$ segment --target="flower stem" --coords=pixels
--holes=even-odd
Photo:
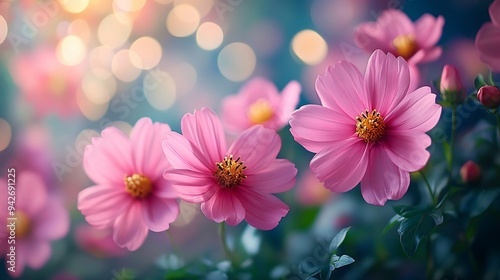
[[[232,264],[234,265],[235,264],[234,257],[232,253],[229,248],[227,241],[225,226],[225,222],[222,222],[220,223],[219,232],[223,246],[226,256],[231,263]]]
[[[437,205],[437,203],[434,192],[433,192],[429,182],[426,176],[422,170],[419,171],[422,177],[423,178],[428,190],[431,197],[432,202],[435,207]]]

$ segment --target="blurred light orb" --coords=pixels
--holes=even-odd
[[[240,42],[236,42],[228,45],[223,48],[220,52],[218,56],[218,66],[220,71],[224,77],[231,81],[236,82],[242,81],[248,78],[253,72],[256,66],[256,56],[254,52],[251,47],[246,44]]]
[[[5,19],[1,14],[0,17],[0,44],[4,42],[8,33],[8,25]]]
[[[75,14],[83,12],[88,6],[89,4],[89,0],[61,0],[57,1],[59,2],[64,10],[70,13],[74,13]]]
[[[78,37],[73,35],[69,35],[62,39],[58,44],[56,50],[57,57],[59,61],[63,64],[68,66],[72,66],[77,65],[82,62],[86,55],[87,50],[85,44],[82,39]]]
[[[78,106],[79,107],[81,112],[88,120],[92,121],[96,121],[103,117],[106,113],[108,109],[109,105],[109,101],[102,104],[97,104],[88,99],[82,91],[78,91],[76,97],[77,102]]]
[[[117,85],[116,84],[116,80],[111,75],[108,79],[103,79],[96,76],[91,72],[88,72],[85,76],[82,82],[82,89],[85,95],[92,103],[99,104],[103,104],[110,101],[115,94]]]
[[[68,29],[68,35],[73,35],[77,36],[82,39],[85,43],[89,42],[92,36],[92,31],[89,25],[86,20],[80,19],[76,19],[69,24]]]
[[[103,19],[100,23],[98,27],[97,33],[99,41],[102,45],[106,45],[113,48],[117,48],[123,45],[128,39],[131,33],[132,29],[132,23],[128,17],[121,17],[118,19],[114,14],[110,14]]]
[[[143,86],[144,94],[149,104],[154,108],[160,111],[164,111],[170,108],[174,104],[176,97],[176,85],[174,80],[168,73],[161,71],[155,71],[154,76],[150,73],[146,74],[143,81]]]
[[[311,65],[315,65],[321,62],[326,56],[328,51],[328,47],[326,41],[316,32],[312,30],[302,30],[293,37],[291,45],[293,53],[302,61],[306,64]]]
[[[146,2],[146,0],[114,0],[114,4],[120,9],[125,12],[135,12],[141,10],[144,6]]]
[[[162,55],[162,48],[158,41],[153,38],[148,36],[144,36],[139,38],[132,43],[130,49],[133,53],[137,54],[140,60],[140,64],[135,64],[136,60],[131,60],[135,67],[146,70],[152,69],[154,67],[160,62]]]
[[[199,47],[205,50],[213,50],[219,47],[223,41],[223,36],[224,38],[223,32],[220,26],[212,22],[203,22],[199,27],[196,33],[196,41]]]
[[[108,78],[112,76],[111,68],[112,60],[115,54],[112,48],[105,46],[98,46],[91,51],[89,55],[89,59],[90,69],[96,76],[102,79]]]
[[[174,6],[182,5],[183,4],[187,4],[195,8],[199,13],[201,18],[205,17],[212,9],[212,8],[214,4],[214,0],[173,0]],[[165,2],[165,0],[162,1]],[[171,3],[172,0],[170,0]]]
[[[11,127],[9,123],[5,120],[1,118],[0,119],[0,132],[1,130],[0,137],[0,151],[2,151],[6,149],[9,145],[11,141],[12,133]]]
[[[169,13],[167,17],[166,23],[167,29],[169,33],[176,37],[186,37],[194,33],[197,29],[200,23],[200,15],[197,9],[190,5],[186,4],[181,4],[174,7]]]
[[[122,49],[116,53],[113,57],[111,67],[112,72],[115,77],[120,80],[124,82],[130,82],[134,80],[139,76],[141,72],[140,68],[134,65],[140,65],[141,63],[139,56],[133,52],[132,52],[127,49]]]

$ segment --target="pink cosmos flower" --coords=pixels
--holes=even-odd
[[[428,87],[421,87],[414,91],[408,91],[410,80],[408,65],[404,59],[378,50],[371,54],[364,77],[354,65],[346,61],[341,61],[326,69],[325,74],[316,79],[316,89],[322,105],[305,105],[292,114],[290,130],[296,141],[310,151],[316,154],[309,164],[311,170],[327,189],[337,192],[347,192],[361,182],[361,193],[368,203],[383,206],[388,199],[398,200],[406,193],[410,182],[409,173],[421,169],[426,163],[430,155],[426,149],[431,143],[430,137],[425,133],[435,126],[440,117],[441,107],[435,103],[435,96]]]
[[[288,206],[272,194],[290,190],[294,185],[297,171],[293,164],[284,159],[275,159],[281,147],[281,140],[275,131],[259,125],[253,126],[239,135],[228,149],[221,122],[210,109],[202,108],[201,110],[184,116],[181,122],[182,135],[174,132],[167,133],[167,139],[163,141],[163,149],[166,156],[173,168],[165,171],[164,178],[171,183],[178,193],[180,198],[188,202],[201,203],[201,209],[206,217],[219,223],[224,221],[233,226],[239,224],[244,218],[251,226],[264,230],[273,229],[288,212]]]
[[[441,36],[444,23],[444,18],[440,16],[436,18],[429,14],[425,14],[414,23],[409,19],[407,15],[399,10],[390,9],[383,12],[378,18],[376,22],[369,22],[360,24],[355,30],[354,39],[356,45],[361,48],[370,53],[378,49],[387,53],[389,52],[397,56],[401,56],[406,59],[409,65],[414,65],[435,60],[441,55],[442,51],[440,47],[435,46]]]
[[[8,273],[14,277],[19,277],[27,266],[33,269],[39,269],[49,260],[51,253],[50,241],[63,238],[67,233],[69,229],[69,216],[61,201],[57,197],[48,194],[47,190],[42,178],[36,173],[29,171],[24,171],[16,174],[14,187],[15,197],[15,205],[7,204],[14,201],[8,198],[8,182],[12,184],[14,177],[8,176],[10,180],[2,179],[2,185],[7,187],[0,194],[1,203],[0,214],[0,218],[4,221],[6,221],[8,226],[1,229],[2,233],[0,237],[0,246],[2,255],[6,257],[7,268],[11,267],[9,254],[14,254],[14,271],[9,270]],[[16,209],[12,213],[7,210],[9,205]],[[9,227],[11,222],[15,222],[15,227]],[[15,251],[11,252],[10,246],[15,246]],[[15,236],[15,243],[8,237]],[[16,218],[16,220],[8,220],[12,218]]]
[[[169,183],[162,178],[162,172],[170,166],[161,151],[161,140],[171,128],[166,124],[154,123],[148,118],[142,118],[135,125],[129,138],[119,129],[112,127],[107,128],[102,131],[102,138],[92,138],[92,144],[86,147],[83,158],[83,166],[87,175],[94,181],[96,185],[81,191],[78,196],[78,208],[82,213],[89,224],[101,229],[113,227],[113,239],[120,247],[125,247],[131,251],[138,249],[142,245],[148,234],[148,229],[157,232],[164,231],[169,228],[169,224],[175,220],[179,212],[178,204],[175,199],[176,195]]]
[[[481,60],[489,66],[492,71],[496,72],[500,72],[500,52],[499,48],[500,42],[500,0],[495,0],[489,7],[489,14],[492,22],[485,23],[479,30],[476,36],[475,44],[478,51],[480,55]]]
[[[238,133],[254,125],[259,124],[277,131],[284,127],[288,122],[291,114],[298,104],[301,87],[299,83],[295,81],[289,82],[280,95],[275,85],[271,82],[263,78],[257,77],[246,83],[240,90],[238,94],[229,96],[224,99],[222,103],[222,121],[228,130]]]
[[[21,94],[28,103],[33,106],[37,115],[42,116],[55,113],[62,117],[67,117],[73,115],[79,111],[76,99],[76,95],[81,86],[82,72],[79,67],[71,67],[62,65],[57,59],[55,51],[47,48],[40,48],[30,53],[26,53],[15,56],[12,62],[11,72],[14,80],[18,86]]]
[[[117,246],[113,240],[112,230],[109,228],[101,230],[90,226],[86,224],[82,224],[77,227],[75,233],[75,238],[77,243],[81,248],[94,255],[101,258],[105,257],[109,257],[122,256],[129,252],[125,249]]]

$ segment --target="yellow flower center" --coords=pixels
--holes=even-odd
[[[252,124],[261,124],[268,120],[272,118],[274,113],[273,112],[272,108],[268,101],[264,99],[259,99],[253,103],[248,110],[248,115],[249,119]]]
[[[356,134],[361,138],[367,143],[372,143],[377,142],[383,137],[386,127],[383,119],[378,111],[374,109],[374,110],[370,112],[367,110],[359,115],[361,116],[356,117]]]
[[[67,87],[67,83],[66,79],[62,74],[58,73],[55,73],[49,76],[48,84],[50,91],[54,98],[55,97],[60,97],[64,95]]]
[[[125,176],[124,181],[126,190],[132,197],[142,199],[148,196],[151,192],[152,188],[152,184],[151,182],[146,176],[138,174],[134,174],[131,176]]]
[[[240,156],[234,161],[232,154],[229,157],[225,156],[223,161],[216,163],[216,167],[215,176],[220,184],[224,187],[230,189],[240,184],[243,179],[247,178],[243,172],[247,167],[243,165],[243,161],[240,161]]]
[[[398,35],[392,42],[392,43],[395,48],[397,52],[397,55],[401,56],[405,59],[407,60],[410,58],[417,52],[418,48],[417,43],[413,35]]]
[[[23,212],[18,210],[16,213],[16,217],[17,219],[15,222],[16,226],[15,228],[16,238],[21,238],[29,234],[29,233],[31,229],[31,222],[29,217],[24,213]]]

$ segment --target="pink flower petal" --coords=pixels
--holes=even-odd
[[[252,172],[253,170],[248,169],[248,172],[244,172],[247,178],[243,180],[241,187],[245,187],[260,193],[278,193],[290,190],[295,184],[295,178],[298,170],[295,168],[294,164],[284,159],[277,159],[266,168],[260,170],[256,173]]]
[[[315,153],[319,152],[327,147],[333,142],[343,140],[353,136],[355,134],[356,120],[348,117],[343,114],[338,114],[329,108],[317,105],[305,105],[293,113],[290,122],[291,127],[290,131],[296,141],[306,148],[308,150]]]
[[[419,59],[419,63],[425,63],[433,61],[437,59],[441,56],[442,52],[442,48],[440,47],[432,47],[434,48],[426,49],[424,55]]]
[[[370,111],[376,109],[383,117],[390,112],[398,104],[403,100],[408,91],[410,83],[410,74],[408,65],[402,57],[395,58],[391,53],[385,54],[381,50],[376,50],[371,56],[369,60],[364,81],[365,83],[365,89],[368,95],[368,100],[370,100],[370,106],[360,107],[359,105],[356,109],[365,108]],[[359,111],[356,116],[360,114]]]
[[[222,125],[217,116],[208,108],[204,107],[199,111],[195,111],[194,114],[187,114],[182,118],[181,123],[182,134],[185,137],[205,155],[209,162],[214,164],[223,158],[226,150],[227,150],[225,137]]]
[[[34,227],[37,230],[32,233],[38,239],[45,239],[52,240],[59,239],[63,237],[68,233],[70,222],[68,210],[64,207],[59,199],[55,198],[51,198],[42,210],[36,215],[36,219]]]
[[[325,182],[324,187],[336,192],[345,192],[355,187],[361,180],[367,167],[367,153],[368,145],[359,138],[351,138],[333,143],[327,148],[314,156],[310,163],[310,169],[315,174],[319,181]]]
[[[408,92],[411,92],[415,90],[419,87],[421,86],[421,77],[420,72],[417,66],[415,65],[409,64],[410,78],[410,83],[409,87]]]
[[[116,243],[121,247],[126,247],[129,251],[134,251],[140,247],[144,242],[148,234],[148,228],[144,221],[142,214],[142,209],[141,201],[135,200],[123,213],[118,217],[114,223],[113,230],[113,238]]]
[[[238,132],[242,131],[242,128],[251,127],[247,112],[242,112],[242,108],[246,108],[247,104],[246,99],[242,98],[238,95],[231,95],[224,98],[222,102],[221,109],[221,118],[225,126],[229,131],[234,132]]]
[[[18,248],[20,253],[26,254],[25,259],[28,266],[34,269],[39,269],[45,264],[46,264],[49,259],[51,254],[51,250],[50,243],[46,241],[38,240],[31,239],[24,244],[25,248]]]
[[[108,127],[102,131],[102,138],[92,138],[92,144],[85,148],[83,159],[83,168],[92,181],[98,184],[115,183],[123,182],[125,176],[133,171],[130,155],[131,149],[130,141],[124,133],[115,127]]]
[[[215,162],[210,162],[208,158],[202,154],[200,150],[191,143],[187,138],[180,134],[176,132],[170,132],[166,134],[166,139],[162,143],[163,152],[172,168],[180,169],[201,170],[211,171],[215,166]]]
[[[392,42],[393,39],[400,35],[406,35],[415,33],[415,27],[413,23],[406,14],[399,10],[394,9],[390,9],[385,11],[378,17],[377,21],[381,29],[382,29],[387,33],[386,38]]]
[[[265,128],[261,125],[256,125],[246,130],[237,137],[231,146],[228,151],[228,155],[233,155],[234,158],[240,157],[244,164],[250,172],[255,172],[270,165],[276,158],[281,148],[281,139],[275,131],[271,129]]]
[[[417,43],[420,48],[425,49],[429,48],[435,45],[439,40],[442,34],[442,30],[444,25],[444,18],[441,16],[435,17],[429,14],[423,14],[415,23],[415,35]]]
[[[385,29],[375,22],[369,22],[358,25],[354,32],[354,41],[357,46],[370,53],[377,49],[380,49],[385,52],[389,52],[392,48],[390,44],[390,38],[388,39],[386,34]]]
[[[430,153],[425,149],[431,144],[431,140],[429,136],[422,132],[408,130],[404,131],[397,130],[393,131],[387,131],[384,137],[384,142],[385,150],[394,164],[401,169],[408,172],[414,172],[419,170],[424,167],[430,157]]]
[[[294,111],[299,101],[300,94],[301,90],[301,85],[296,81],[290,81],[285,87],[282,91],[281,102],[281,110],[279,118],[280,120],[281,126],[285,125],[289,121],[291,113]]]
[[[362,195],[366,202],[375,205],[384,205],[388,199],[393,200],[399,200],[407,192],[410,181],[410,177],[408,172],[402,170],[395,165],[388,156],[385,151],[383,145],[373,145],[370,150],[368,167],[365,175],[361,181],[361,189]]]
[[[206,201],[213,196],[218,187],[214,173],[215,169],[211,172],[201,172],[184,169],[173,169],[164,171],[164,178],[171,182],[172,186],[177,192],[179,197],[187,202],[198,203]]]
[[[495,0],[489,7],[489,13],[492,23],[496,25],[496,26],[500,28],[500,2],[499,0]]]
[[[343,112],[348,116],[354,119],[361,113],[360,108],[368,108],[367,99],[363,84],[363,78],[360,72],[352,63],[345,61],[339,61],[325,71],[324,76],[318,76],[316,83],[316,90],[323,106],[328,107],[336,111]]]
[[[391,113],[386,116],[385,121],[389,128],[389,130],[414,130],[422,132],[426,132],[433,128],[439,120],[441,113],[442,107],[435,103],[436,95],[432,93],[430,87],[421,87],[408,95]]]
[[[17,173],[16,184],[17,195],[16,200],[16,208],[23,212],[29,216],[35,216],[46,204],[48,199],[46,187],[44,182],[42,178],[37,174],[33,172],[29,171],[25,171]]]
[[[88,223],[99,228],[103,228],[111,226],[117,217],[129,206],[132,201],[132,197],[125,191],[125,187],[123,184],[123,188],[119,188],[112,186],[95,186],[84,189],[78,195],[78,208],[82,213]]]
[[[177,193],[170,182],[164,179],[163,175],[155,181],[152,182],[153,188],[152,193],[156,196],[164,198],[174,199],[178,197]]]
[[[255,192],[246,188],[237,188],[237,195],[243,206],[246,212],[245,220],[252,226],[258,229],[265,230],[270,230],[276,227],[281,219],[287,215],[289,208],[286,204],[276,197],[270,194],[263,194]]]
[[[231,226],[235,226],[241,222],[245,217],[245,210],[242,204],[236,195],[235,195],[233,190],[227,189],[219,188],[217,192],[206,202],[201,204],[201,209],[205,216],[209,219],[214,221],[218,223],[225,221]]]
[[[153,195],[141,201],[142,206],[141,207],[144,221],[149,229],[155,232],[159,232],[164,231],[168,229],[170,224],[176,219],[179,213],[179,205],[175,199],[163,199]]]
[[[165,134],[171,131],[169,126],[167,124],[157,123],[152,123],[151,119],[147,118],[141,118],[135,125],[131,133],[132,157],[134,165],[134,172],[147,176],[150,180],[154,180],[160,177],[161,178],[164,170],[170,167],[170,166],[162,151],[162,141],[165,137]]]
[[[476,36],[475,45],[480,55],[480,59],[489,66],[490,69],[495,72],[500,72],[500,52],[498,47],[500,44],[500,27],[488,22],[483,25],[479,30]]]

